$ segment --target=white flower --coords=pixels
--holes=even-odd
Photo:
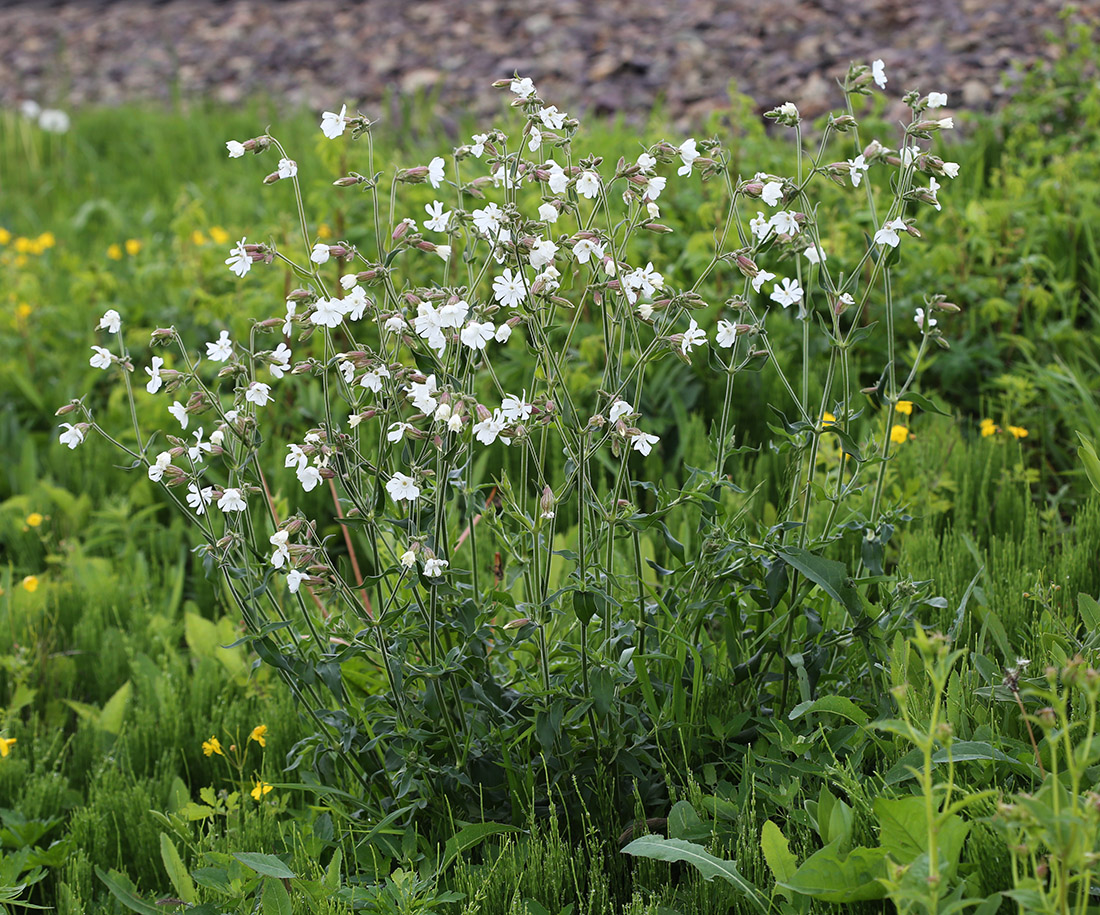
[[[70,126],[70,118],[65,112],[57,109],[45,109],[40,112],[38,119],[38,123],[40,128],[48,132],[55,133],[63,133],[67,132]]]
[[[246,510],[247,505],[240,489],[236,488],[227,488],[217,502],[217,507],[224,512],[234,511],[238,512]]]
[[[437,577],[441,576],[450,563],[446,560],[435,558],[425,560],[423,572],[426,577]]]
[[[296,569],[290,571],[287,576],[287,588],[292,593],[297,593],[302,582],[310,580],[310,576]]]
[[[272,377],[278,379],[282,378],[284,374],[290,370],[290,366],[289,361],[292,355],[291,351],[283,341],[278,346],[271,354],[272,362],[269,367]]]
[[[310,321],[315,325],[321,325],[331,328],[339,327],[344,315],[340,300],[321,297],[316,301],[313,312],[310,316]]]
[[[154,356],[151,361],[151,367],[146,367],[145,371],[150,377],[150,381],[146,384],[146,389],[150,394],[154,394],[158,392],[163,382],[161,375],[160,370],[164,363],[163,358]]]
[[[230,256],[224,262],[231,270],[236,275],[243,278],[249,271],[252,265],[252,260],[250,255],[245,249],[245,243],[246,239],[242,238],[236,247],[231,249]]]
[[[382,389],[383,379],[390,377],[390,372],[386,366],[380,364],[377,368],[370,370],[364,374],[360,381],[360,385],[364,388],[373,392],[378,393]]]
[[[496,277],[493,282],[494,298],[504,307],[514,308],[523,302],[527,295],[527,291],[524,284],[522,274],[518,269],[514,276],[510,268],[505,268],[502,275]]]
[[[794,235],[799,232],[799,225],[793,213],[788,211],[777,211],[769,220],[770,224],[778,234]]]
[[[562,167],[556,162],[551,162],[549,166],[549,172],[548,183],[551,191],[555,194],[564,194],[569,181],[569,177]]]
[[[718,320],[717,329],[715,341],[718,346],[725,348],[729,348],[733,347],[736,341],[737,334],[735,325],[730,322],[723,320]]]
[[[941,187],[935,178],[936,177],[930,177],[929,181],[928,194],[931,198],[932,205],[939,212],[942,208],[937,196],[938,191]]]
[[[438,390],[436,382],[436,377],[433,373],[422,383],[412,382],[406,389],[409,399],[418,411],[427,414],[433,414],[438,405],[434,395]]]
[[[321,483],[322,477],[320,471],[316,466],[305,464],[300,464],[296,470],[296,476],[303,488],[304,492],[310,492]]]
[[[634,412],[633,406],[628,402],[618,399],[611,406],[609,413],[609,421],[613,424],[618,421],[621,417],[629,415]]]
[[[551,264],[536,277],[536,282],[542,282],[541,290],[543,294],[548,294],[554,292],[559,286],[560,272]]]
[[[921,154],[921,148],[916,144],[912,144],[899,150],[899,154],[900,162],[903,168],[907,168],[913,164]]]
[[[330,139],[334,139],[340,136],[345,132],[347,121],[345,116],[347,108],[346,104],[343,105],[339,114],[328,111],[323,112],[320,127],[324,136]]]
[[[660,440],[659,436],[639,431],[631,438],[631,447],[644,456],[648,456],[651,452],[652,446]]]
[[[469,311],[469,304],[464,300],[459,300],[455,302],[449,302],[441,306],[438,310],[439,322],[442,327],[456,329],[461,327],[467,318]]]
[[[887,78],[885,72],[884,63],[882,59],[875,59],[872,64],[872,74],[874,81],[881,89],[885,89],[887,82]]]
[[[475,134],[472,138],[474,142],[470,148],[472,153],[476,158],[480,158],[484,152],[484,145],[489,138],[489,134]]]
[[[260,407],[265,406],[271,399],[271,389],[268,384],[260,382],[252,382],[247,389],[245,397],[246,401],[253,403]]]
[[[110,309],[105,312],[97,326],[97,329],[104,329],[111,333],[116,334],[120,331],[121,323],[121,319],[119,314],[115,309]]]
[[[665,187],[667,182],[667,178],[660,176],[653,176],[648,179],[644,196],[649,201],[654,201],[659,198]]]
[[[594,171],[586,170],[578,178],[575,186],[578,193],[587,199],[592,199],[598,195],[600,188],[599,176]]]
[[[163,451],[158,454],[154,463],[149,466],[147,473],[150,480],[154,482],[159,482],[162,478],[171,461],[172,455],[168,451]]]
[[[204,430],[201,426],[195,433],[195,445],[188,447],[188,458],[194,464],[203,462],[203,454],[212,452],[212,444],[203,441]]]
[[[761,199],[769,206],[774,206],[778,204],[782,198],[782,186],[781,182],[775,181],[769,181],[764,185],[761,195]]]
[[[803,290],[797,280],[793,280],[790,278],[784,278],[781,285],[776,283],[769,298],[786,308],[801,301],[803,294]]]
[[[237,158],[241,157],[245,154],[246,150],[243,144],[234,140],[228,140],[225,144],[230,158]]]
[[[387,482],[386,489],[394,502],[407,501],[415,501],[419,496],[421,491],[412,477],[402,473],[397,473]]]
[[[797,122],[800,118],[799,112],[795,104],[791,101],[787,101],[780,105],[776,110],[780,117],[789,122]]]
[[[946,176],[953,179],[958,176],[960,167],[958,163],[952,162],[944,162],[942,166],[943,171]]]
[[[549,240],[539,240],[532,249],[529,256],[531,267],[538,269],[552,262],[557,251],[558,247],[555,243]]]
[[[63,423],[58,427],[66,430],[59,435],[59,442],[68,446],[70,450],[74,449],[85,440],[85,432],[83,428],[67,423]]]
[[[954,125],[952,116],[945,118],[939,119],[938,124],[939,129],[953,129]]]
[[[425,228],[432,231],[441,232],[446,232],[448,228],[451,215],[451,211],[444,211],[443,204],[439,201],[433,201],[433,203],[424,207],[430,218],[424,222]]]
[[[196,515],[203,515],[207,507],[213,500],[213,487],[210,486],[200,489],[196,483],[190,483],[187,488],[186,503],[195,511]]]
[[[348,291],[355,287],[358,281],[356,274],[345,274],[340,277],[340,285],[343,290]]]
[[[511,81],[510,90],[520,98],[528,98],[535,94],[536,90],[532,80],[527,77],[516,77]]]
[[[293,160],[284,157],[279,159],[277,173],[280,179],[284,179],[291,178],[297,175],[298,171],[297,163]]]
[[[928,109],[936,109],[946,106],[948,101],[948,97],[946,93],[938,92],[930,92],[926,99]]]
[[[179,422],[183,430],[186,430],[189,423],[189,416],[186,411],[186,407],[178,401],[174,401],[172,405],[168,408],[168,412]]]
[[[415,427],[408,423],[398,421],[391,424],[388,428],[386,436],[387,440],[392,443],[396,443],[402,441],[406,432],[415,430]]]
[[[448,261],[452,251],[452,247],[449,245],[436,245],[434,252],[438,257],[444,261]]]
[[[317,242],[313,248],[310,255],[310,260],[316,264],[321,265],[327,262],[330,258],[330,250],[328,245],[322,242]]]
[[[485,208],[473,210],[471,214],[475,229],[485,236],[493,236],[499,233],[501,226],[501,218],[503,214],[498,205],[490,202]]]
[[[757,239],[762,240],[767,236],[771,228],[771,222],[762,211],[757,211],[756,218],[750,220],[749,227],[751,232]]]
[[[111,352],[103,347],[92,345],[94,353],[89,362],[90,366],[104,370],[108,369],[112,363]]]
[[[402,333],[408,326],[403,316],[399,314],[395,314],[388,317],[383,326],[386,331],[390,333]]]
[[[804,249],[803,254],[811,264],[819,264],[827,259],[827,253],[814,244]]]
[[[286,303],[286,313],[282,330],[283,334],[289,336],[293,330],[293,325],[292,320],[296,312],[296,302],[289,300]]]
[[[371,302],[367,295],[366,291],[361,287],[355,287],[341,301],[340,307],[344,312],[346,317],[353,321],[357,321],[361,319],[366,309]]]
[[[493,339],[496,327],[490,322],[480,323],[476,321],[471,321],[460,333],[460,341],[465,345],[476,350],[484,350],[488,341]]]
[[[846,163],[849,169],[849,174],[853,187],[858,187],[863,177],[863,174],[868,170],[869,166],[866,162],[863,154],[859,154],[855,159],[848,159]]]
[[[444,179],[445,167],[445,160],[438,156],[433,158],[429,164],[428,171],[428,180],[433,188],[438,188]]]
[[[756,275],[751,281],[751,285],[756,293],[759,293],[764,283],[774,279],[776,275],[761,268]]]
[[[640,171],[647,172],[654,168],[657,163],[657,159],[644,151],[635,162]]]
[[[217,341],[210,342],[206,342],[207,357],[213,361],[218,362],[223,362],[228,360],[233,354],[233,344],[227,331],[222,330]]]
[[[289,452],[284,461],[284,466],[289,468],[295,466],[300,467],[305,465],[309,461],[301,447],[293,443],[287,445]]]
[[[525,400],[525,390],[521,396],[507,395],[503,398],[500,410],[500,416],[507,422],[520,422],[525,421],[532,415],[532,405]]]
[[[532,125],[529,132],[528,148],[532,152],[538,151],[542,144],[542,134],[537,126]]]
[[[683,334],[681,342],[681,351],[686,355],[690,354],[695,346],[706,344],[706,334],[698,325],[694,318],[691,318],[688,330]]]
[[[906,229],[905,223],[903,219],[898,218],[887,222],[876,232],[873,240],[875,244],[883,245],[887,245],[894,248],[898,247],[899,241],[898,231]]]
[[[269,538],[269,543],[275,547],[275,551],[270,560],[271,564],[277,569],[281,568],[291,560],[288,541],[289,537],[289,531],[285,530],[278,531]]]
[[[567,116],[565,112],[559,111],[556,106],[552,106],[547,107],[543,107],[539,110],[538,116],[546,128],[554,130],[560,130],[564,127],[564,122]]]
[[[694,138],[689,138],[682,143],[678,149],[682,163],[681,167],[676,171],[679,176],[686,177],[692,175],[692,168],[693,164],[699,156]]]
[[[506,322],[498,326],[494,335],[494,339],[499,343],[505,343],[510,337],[512,333],[512,327]]]
[[[399,562],[404,568],[409,569],[413,568],[416,564],[416,554],[411,548],[399,556]]]
[[[603,246],[587,238],[582,238],[574,244],[573,251],[576,261],[581,264],[587,264],[590,258],[594,258],[597,262],[601,261],[605,254],[605,250]]]
[[[539,217],[542,221],[550,223],[556,222],[559,217],[559,212],[556,206],[551,203],[545,203],[539,206],[538,213]]]
[[[926,314],[923,308],[918,307],[915,312],[914,321],[924,331],[926,323],[928,328],[936,326],[938,322],[936,319]]]
[[[494,412],[491,416],[484,419],[472,426],[476,440],[485,445],[491,445],[503,430],[505,425],[498,410]]]

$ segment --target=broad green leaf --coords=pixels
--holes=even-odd
[[[1078,609],[1082,619],[1090,632],[1100,630],[1100,605],[1095,598],[1085,593],[1078,593]]]
[[[684,862],[692,864],[707,881],[720,877],[744,893],[761,912],[767,912],[767,907],[762,897],[743,877],[737,870],[734,862],[724,860],[712,855],[701,846],[687,841],[650,835],[635,839],[621,850],[627,854],[670,862]]]
[[[1091,440],[1078,431],[1077,435],[1081,443],[1077,453],[1083,464],[1087,477],[1093,488],[1100,492],[1100,459]]]
[[[170,881],[178,896],[186,903],[193,903],[197,902],[195,887],[178,851],[170,839],[165,833],[160,833],[160,854]]]
[[[322,881],[324,888],[330,892],[334,892],[339,888],[341,881],[342,849],[337,847],[327,867]]]
[[[804,862],[790,879],[779,885],[797,893],[830,902],[843,903],[881,899],[885,897],[886,889],[878,880],[886,876],[885,849],[854,848],[846,855],[840,855],[837,844],[831,844],[820,850]]]
[[[914,392],[907,392],[903,398],[918,406],[921,410],[946,416],[951,415],[928,397]]]
[[[132,691],[131,681],[127,679],[107,701],[99,715],[98,725],[103,730],[117,736],[121,729],[126,710]]]
[[[789,719],[794,720],[808,713],[827,712],[840,716],[858,725],[866,725],[870,716],[851,700],[846,697],[834,695],[827,695],[814,700],[798,704],[789,714]]]
[[[843,563],[827,559],[797,547],[784,547],[777,551],[782,558],[806,577],[818,585],[830,596],[848,610],[853,619],[860,619],[864,614],[861,599],[853,584]]]
[[[906,865],[928,851],[928,833],[925,800],[922,796],[912,796],[891,799],[879,796],[874,802],[873,810],[880,825],[880,844],[896,863]],[[953,814],[939,822],[937,847],[947,873],[953,875],[957,866],[963,843],[970,827],[958,816]]]
[[[233,853],[236,859],[258,873],[271,877],[285,879],[292,879],[296,876],[281,859],[273,855],[260,853]]]
[[[292,907],[289,893],[281,880],[277,879],[266,880],[262,895],[262,915],[292,915]]]
[[[776,824],[769,819],[763,825],[761,832],[761,848],[766,862],[778,884],[791,880],[797,870],[797,859],[790,850],[788,841]],[[781,888],[786,896],[790,896],[790,891]]]
[[[136,912],[140,915],[163,915],[163,910],[140,899],[129,884],[128,878],[116,871],[105,872],[96,866],[95,871],[98,878],[105,884],[112,895],[132,911]]]
[[[490,822],[469,824],[461,829],[447,841],[444,847],[443,862],[439,870],[444,870],[456,859],[466,851],[480,843],[491,836],[522,831],[516,827],[508,825]]]
[[[690,841],[709,839],[713,833],[713,828],[702,820],[689,801],[679,801],[671,809],[668,816],[668,832],[670,838],[681,839]]]

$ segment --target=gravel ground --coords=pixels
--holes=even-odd
[[[688,126],[724,104],[731,82],[766,109],[791,98],[811,117],[840,102],[834,81],[852,60],[884,59],[892,88],[947,91],[953,107],[994,108],[1028,66],[1059,53],[1046,31],[1057,25],[1062,3],[1045,0],[815,0],[477,0],[328,0],[175,0],[168,2],[23,3],[0,0],[0,105],[11,106],[26,98],[63,107],[201,95],[233,104],[258,91],[318,110],[348,105],[371,115],[386,96],[438,87],[442,114],[459,106],[477,115],[500,112],[501,99],[487,84],[517,70],[534,78],[543,97],[572,112],[622,113],[633,120],[644,118],[659,100],[672,121]],[[1100,0],[1083,0],[1075,17],[1094,25],[1100,20]]]

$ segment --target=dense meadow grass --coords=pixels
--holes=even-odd
[[[69,133],[46,134],[15,112],[0,113],[0,297],[0,454],[0,904],[48,905],[63,913],[176,911],[538,913],[946,910],[964,896],[982,911],[1088,911],[1100,837],[1095,673],[1100,637],[1100,504],[1079,454],[1079,435],[1100,438],[1097,218],[1100,213],[1100,95],[1090,41],[1073,34],[1055,71],[1034,75],[1014,102],[992,118],[965,118],[939,154],[961,165],[940,212],[922,211],[923,236],[894,265],[895,308],[908,322],[924,291],[942,292],[962,310],[946,322],[949,345],[921,363],[918,387],[950,416],[919,408],[896,418],[907,431],[883,478],[891,522],[876,555],[861,553],[858,524],[828,547],[831,558],[874,571],[862,584],[882,609],[877,662],[859,655],[866,633],[832,623],[823,589],[807,611],[804,650],[787,658],[797,699],[775,717],[755,710],[751,696],[780,678],[742,651],[736,627],[764,624],[702,613],[696,630],[722,646],[719,676],[685,638],[650,668],[668,692],[620,681],[621,709],[600,711],[595,752],[583,747],[585,720],[567,721],[573,744],[549,742],[541,772],[507,766],[467,785],[465,800],[418,804],[415,783],[387,806],[364,797],[333,755],[319,751],[317,722],[255,650],[225,583],[202,568],[197,537],[158,488],[97,439],[72,452],[58,444],[54,409],[83,394],[106,426],[130,423],[127,400],[87,364],[92,327],[108,307],[123,311],[129,348],[144,353],[152,329],[173,324],[186,339],[213,339],[224,326],[243,336],[254,317],[278,317],[295,277],[273,269],[262,283],[238,284],[222,263],[237,238],[292,235],[291,205],[281,186],[261,187],[262,165],[226,161],[224,141],[270,129],[297,158],[307,210],[325,217],[320,237],[351,238],[368,220],[363,196],[333,196],[331,181],[359,164],[318,134],[313,115],[258,101],[247,110],[123,108],[75,112]],[[660,361],[644,409],[662,443],[645,468],[651,479],[681,482],[707,460],[724,382],[703,362]],[[731,468],[741,491],[723,494],[719,509],[768,529],[790,495],[784,431],[765,405],[784,401],[779,381],[764,369],[741,383],[732,416],[744,448]],[[647,243],[670,282],[688,286],[707,264],[717,209],[690,186],[669,203],[661,220],[677,231]],[[473,125],[448,138],[434,134],[430,100],[413,103],[373,130],[377,161],[416,165],[465,141]],[[723,137],[735,172],[780,171],[790,145],[762,128],[738,97],[699,132]],[[637,538],[658,579],[678,556],[699,554],[701,528],[685,520]],[[644,129],[613,122],[584,125],[587,144],[612,158],[668,135],[658,115]],[[582,390],[603,368],[599,321],[584,314],[570,356],[571,384]],[[650,832],[681,841],[625,854],[620,848]],[[846,456],[825,444],[815,455],[824,475],[838,471]],[[779,354],[802,352],[794,323],[772,339]],[[853,370],[873,390],[883,365],[856,361]],[[354,684],[367,698],[384,684],[376,668]],[[845,215],[846,197],[824,197],[821,212]],[[138,398],[140,418],[159,423],[157,404]],[[863,130],[888,132],[869,102]],[[935,796],[938,819],[925,830],[924,800]],[[333,512],[322,491],[309,501],[315,513]],[[729,294],[712,282],[704,297],[719,302]],[[851,517],[867,510],[871,493],[860,493]],[[921,632],[947,635],[954,654]],[[943,879],[953,895],[928,896]],[[838,234],[830,251],[855,244]]]

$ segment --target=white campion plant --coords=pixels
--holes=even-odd
[[[959,167],[930,153],[928,141],[952,122],[925,114],[948,104],[945,93],[904,96],[914,115],[898,149],[861,141],[852,111],[830,118],[820,149],[836,138],[847,147],[835,163],[804,153],[800,114],[789,101],[766,116],[793,132],[799,153],[794,174],[734,176],[717,140],[661,142],[617,160],[577,155],[577,121],[543,100],[532,80],[519,76],[496,85],[512,92],[522,125],[513,135],[492,129],[427,164],[375,172],[367,117],[325,111],[319,129],[331,141],[369,139],[363,166],[333,183],[369,194],[377,230],[363,246],[320,241],[303,214],[299,167],[273,135],[225,143],[230,160],[275,151],[279,167],[263,183],[289,183],[301,218],[301,241],[282,247],[238,241],[224,263],[243,282],[253,281],[252,266],[280,265],[305,281],[240,338],[223,329],[195,353],[172,327],[154,331],[152,343],[167,349],[144,366],[149,397],[168,398],[163,410],[185,431],[194,416],[214,430],[207,441],[200,427],[193,444],[169,432],[148,436],[136,422],[127,440],[99,426],[79,399],[57,412],[82,414],[82,422],[62,424],[61,443],[76,449],[91,429],[111,440],[168,491],[206,536],[208,557],[227,570],[251,569],[255,581],[273,568],[296,594],[301,584],[359,611],[362,601],[339,573],[305,513],[277,514],[275,494],[294,505],[302,494],[324,487],[359,519],[366,549],[391,576],[378,599],[397,600],[398,589],[430,589],[460,571],[471,577],[476,601],[491,559],[476,552],[476,518],[447,518],[455,491],[492,485],[471,475],[484,448],[521,449],[521,478],[495,481],[521,559],[534,565],[523,586],[532,605],[546,606],[549,548],[563,514],[582,527],[574,580],[615,590],[617,553],[607,547],[630,492],[621,484],[628,461],[642,462],[662,447],[645,414],[648,366],[667,353],[691,363],[703,350],[729,379],[717,426],[714,479],[721,480],[732,446],[733,377],[766,354],[791,397],[785,407],[810,424],[831,408],[841,430],[852,412],[850,390],[811,403],[805,362],[801,382],[775,358],[768,332],[771,323],[798,320],[807,336],[818,316],[844,339],[881,300],[885,255],[918,232],[920,206],[938,206],[936,178],[954,178]],[[717,239],[710,261],[690,287],[677,286],[675,266],[638,258],[636,238],[673,231],[658,221],[679,180],[718,183],[729,211],[721,224],[703,228]],[[872,242],[859,258],[839,265],[826,256],[809,189],[812,177],[852,188],[862,209],[875,193],[868,178],[877,171],[894,192],[878,202]],[[565,380],[569,348],[581,308],[600,316],[607,359],[595,401],[577,403]],[[324,420],[287,443],[264,434],[276,415],[286,428],[288,389],[309,383],[322,387]],[[134,403],[120,313],[112,309],[95,326],[115,339],[93,344],[92,366],[121,374]],[[941,335],[930,312],[954,308],[936,296],[896,331],[885,284],[889,346],[903,333],[917,333],[920,353]],[[529,380],[521,391],[502,389],[497,371],[504,347],[528,348]],[[848,98],[887,85],[884,65],[851,67],[845,85]],[[424,182],[436,193],[419,228],[398,191]],[[539,458],[549,448],[565,453],[570,470],[564,478],[549,479]],[[708,284],[741,288],[716,310],[699,295]],[[295,473],[289,491],[266,475],[275,454]],[[622,469],[613,487],[589,491],[607,459]],[[898,380],[890,371],[887,400],[902,400],[913,379]],[[577,511],[582,496],[601,511]],[[265,347],[262,335],[277,332],[283,338]],[[880,441],[884,457],[890,446],[887,426]]]

